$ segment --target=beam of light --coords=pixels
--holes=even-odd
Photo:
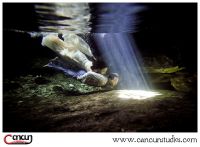
[[[131,99],[142,100],[151,98],[155,97],[159,95],[163,95],[161,93],[152,91],[138,90],[118,90],[116,93],[118,94],[118,98],[123,99]]]
[[[137,17],[136,12],[139,12],[143,7],[136,4],[100,4],[98,8],[97,13],[98,26],[95,35],[94,33],[94,38],[104,59],[106,63],[109,67],[110,71],[118,73],[120,77],[120,81],[119,88],[122,89],[141,89],[145,90],[149,89],[148,84],[147,86],[146,80],[142,72],[140,62],[141,58],[138,52],[137,47],[134,40],[132,32],[136,29]]]
[[[120,83],[119,87],[123,89],[148,89],[148,85],[147,84],[144,76],[142,72],[140,63],[139,62],[140,57],[137,51],[137,49],[133,39],[131,35],[126,33],[107,33],[102,35],[101,33],[96,33],[95,36],[96,41],[104,58],[105,61],[109,67],[111,71],[111,72],[115,72],[119,74],[120,78]]]
[[[93,27],[92,31],[98,33],[103,33],[101,32],[110,33],[114,33],[127,32],[131,33],[136,31],[137,30],[137,26],[140,21],[139,17],[137,14],[146,9],[148,8],[144,5],[135,3],[102,3],[100,4],[99,4],[91,10],[91,12],[95,11],[94,12],[95,17],[91,17],[98,23],[94,24],[93,23]]]

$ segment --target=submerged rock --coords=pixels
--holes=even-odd
[[[154,73],[153,75],[153,73],[149,75],[150,78],[148,79],[151,85],[153,85],[153,88],[160,89],[170,90],[174,90],[173,86],[171,84],[170,79],[175,75],[170,74]]]
[[[53,91],[58,92],[59,92],[63,93],[64,91],[63,87],[61,85],[57,85],[53,87]]]
[[[170,79],[171,83],[171,84],[177,91],[184,92],[189,92],[196,91],[197,83],[197,77],[194,75],[180,75],[173,77]]]
[[[41,77],[40,76],[35,78],[35,83],[38,84],[46,84],[50,82],[50,80],[45,79],[47,78]]]
[[[5,79],[4,82],[4,87],[5,95],[8,95],[16,97],[30,97],[35,96],[44,97],[68,95],[77,95],[86,94],[88,93],[100,91],[102,89],[99,87],[95,87],[84,84],[77,80],[66,76],[62,74],[58,73],[59,74],[54,74],[50,76],[36,76],[36,77],[32,75],[21,76],[11,81]],[[10,93],[7,92],[10,91]]]
[[[153,57],[144,57],[143,60],[143,65],[147,67],[157,67],[161,68],[161,67],[165,68],[170,67],[174,67],[176,64],[172,59],[167,56],[163,55],[157,55]]]
[[[180,71],[186,68],[183,67],[175,66],[176,67],[172,67],[162,68],[163,67],[160,68],[156,67],[158,68],[154,67],[146,67],[144,68],[144,72],[149,73],[167,73],[165,74],[174,73]]]
[[[69,84],[70,89],[71,88],[74,88],[74,85],[73,84]]]

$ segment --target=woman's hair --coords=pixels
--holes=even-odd
[[[119,77],[120,76],[116,73],[111,73],[110,75],[109,73],[108,80],[108,81],[106,85],[107,86],[111,88],[115,87],[118,83]]]
[[[108,78],[112,80],[113,79],[116,77],[118,77],[120,76],[116,73],[112,73],[110,74],[109,74]]]

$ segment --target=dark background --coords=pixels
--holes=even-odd
[[[141,5],[145,5],[149,8],[137,14],[140,21],[139,26],[133,34],[137,44],[139,50],[142,56],[157,56],[163,54],[170,57],[176,61],[179,66],[184,66],[190,71],[197,71],[197,3],[145,3]],[[17,33],[10,30],[14,29],[26,31],[39,31],[38,26],[37,17],[34,11],[34,5],[30,3],[26,4],[20,3],[4,3],[3,6],[3,77],[11,77],[19,75],[24,73],[31,72],[31,68],[34,58],[48,57],[50,59],[56,55],[48,49],[41,46],[41,38],[31,38],[29,34],[23,33]],[[91,26],[93,28],[92,32],[95,32],[95,19],[90,20],[93,22]],[[98,4],[91,4],[90,7],[98,7]]]

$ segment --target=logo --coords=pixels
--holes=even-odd
[[[15,135],[9,134],[4,137],[4,142],[7,144],[30,144],[32,142],[33,138],[33,136],[31,135]]]

